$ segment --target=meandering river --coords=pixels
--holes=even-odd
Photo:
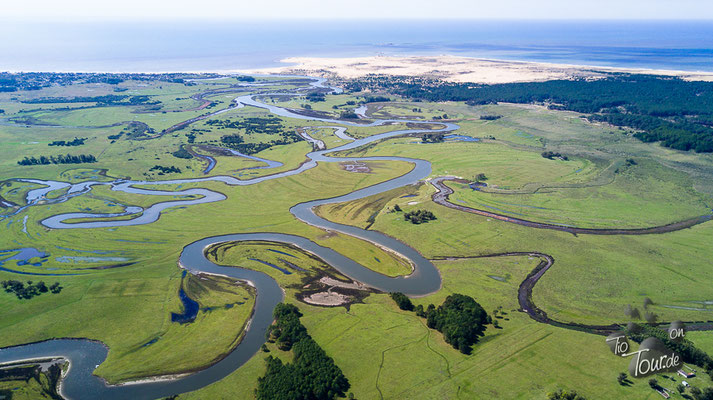
[[[0,349],[0,363],[23,359],[63,357],[70,361],[71,369],[61,386],[62,395],[72,399],[154,399],[195,390],[222,379],[241,366],[253,356],[264,342],[267,329],[272,321],[272,310],[283,298],[283,292],[274,279],[261,272],[235,267],[218,266],[205,257],[205,248],[216,243],[247,240],[265,240],[292,244],[315,254],[344,274],[367,285],[383,291],[400,291],[410,295],[423,295],[439,290],[441,282],[440,275],[434,265],[414,249],[395,239],[380,233],[331,222],[317,216],[312,210],[316,206],[358,199],[417,182],[427,177],[432,170],[428,161],[399,157],[328,157],[329,153],[347,150],[395,136],[425,132],[448,132],[458,129],[457,124],[439,123],[443,127],[435,130],[411,129],[397,130],[359,139],[330,150],[313,151],[307,154],[308,161],[295,169],[243,181],[231,176],[219,176],[161,181],[137,181],[119,180],[111,182],[89,181],[75,184],[53,181],[29,180],[24,181],[47,186],[28,192],[27,204],[36,205],[52,191],[67,188],[67,193],[51,201],[59,202],[88,193],[96,186],[109,185],[112,190],[141,195],[172,196],[191,196],[191,198],[157,203],[147,208],[125,207],[124,212],[107,214],[85,213],[68,213],[55,215],[40,222],[47,227],[55,229],[86,229],[149,224],[158,220],[162,211],[175,206],[185,206],[221,201],[227,197],[222,193],[200,188],[166,191],[136,187],[144,185],[172,185],[216,181],[232,186],[254,185],[269,180],[295,175],[317,166],[319,162],[370,161],[404,161],[414,164],[414,168],[402,176],[337,197],[300,203],[291,208],[290,212],[302,221],[320,228],[364,239],[401,255],[411,261],[414,269],[409,276],[392,278],[375,272],[329,248],[321,246],[303,237],[276,233],[245,233],[205,238],[190,244],[183,249],[179,259],[180,266],[194,273],[219,274],[246,281],[255,287],[257,295],[253,316],[239,345],[223,360],[199,372],[181,378],[160,381],[150,380],[125,385],[111,386],[91,373],[107,357],[108,349],[99,342],[86,339],[59,339]],[[306,116],[272,105],[267,105],[256,100],[257,95],[247,95],[235,99],[238,104],[266,109],[279,116],[308,120],[315,120],[343,126],[376,126],[394,123],[423,123],[423,121],[391,120],[377,120],[367,124]],[[324,79],[314,79],[312,86],[323,87]],[[106,219],[132,215],[131,219]],[[70,222],[76,219],[85,219],[81,222]],[[275,162],[267,166],[280,166]]]
[[[185,196],[190,198],[157,203],[147,208],[125,207],[123,212],[106,214],[84,213],[64,213],[47,218],[40,223],[52,229],[86,229],[149,224],[157,221],[164,210],[173,207],[215,202],[227,199],[223,193],[202,188],[168,191],[142,188],[137,186],[177,185],[215,181],[231,186],[245,186],[299,174],[324,162],[404,161],[414,164],[414,168],[402,176],[337,197],[310,201],[294,205],[289,211],[299,220],[325,230],[338,232],[368,241],[401,255],[410,261],[414,268],[409,276],[391,278],[375,272],[331,249],[319,245],[303,237],[269,232],[234,234],[204,238],[185,246],[179,258],[179,266],[193,273],[219,274],[248,282],[256,288],[256,298],[253,316],[239,345],[221,361],[199,372],[175,379],[149,380],[112,387],[91,373],[107,358],[108,350],[101,342],[85,339],[59,339],[0,349],[0,363],[20,360],[62,357],[70,361],[71,368],[61,385],[62,396],[72,399],[155,399],[195,390],[224,378],[253,357],[265,340],[265,334],[272,321],[272,310],[285,296],[276,281],[264,273],[247,269],[217,265],[206,258],[205,249],[217,243],[252,240],[262,240],[291,244],[313,253],[347,276],[382,291],[398,291],[411,295],[424,295],[440,289],[441,278],[434,265],[413,248],[387,235],[325,220],[313,212],[314,206],[355,200],[407,185],[416,183],[430,175],[432,166],[428,161],[401,157],[329,157],[330,153],[352,149],[395,136],[425,132],[448,132],[457,130],[458,126],[452,123],[430,122],[442,127],[434,130],[413,129],[397,130],[355,140],[330,150],[313,151],[307,154],[307,161],[295,169],[243,181],[231,176],[219,176],[161,181],[118,180],[111,182],[90,181],[74,184],[63,182],[26,179],[20,180],[46,186],[28,192],[25,207],[18,209],[13,215],[35,205],[60,202],[89,193],[95,186],[108,185],[114,190],[138,195]],[[538,223],[453,204],[447,200],[452,190],[443,184],[446,177],[432,181],[438,192],[432,197],[436,203],[462,211],[479,214],[530,227],[561,230],[565,232],[587,234],[646,234],[670,232],[709,221],[710,215],[659,227],[636,229],[588,229]],[[608,326],[570,325],[552,320],[531,302],[531,290],[555,260],[546,254],[533,253],[504,253],[491,256],[536,255],[544,260],[520,286],[519,301],[522,309],[537,321],[571,329],[584,329],[598,334],[615,328]],[[345,126],[378,126],[393,123],[424,123],[424,121],[394,120],[376,120],[367,124],[322,118],[299,114],[287,109],[260,102],[255,98],[269,94],[239,96],[232,108],[248,106],[263,108],[278,116],[329,123],[339,138],[353,140],[345,134]],[[51,199],[46,196],[57,189],[68,189],[64,195]],[[309,86],[325,88],[325,79],[313,79]],[[253,158],[266,163],[263,169],[281,167],[280,163]],[[701,325],[692,328],[709,331],[713,326]],[[130,219],[110,219],[129,215]]]

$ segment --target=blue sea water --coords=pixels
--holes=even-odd
[[[189,71],[217,71],[276,66],[285,57],[298,56],[440,55],[447,54],[495,59],[532,61],[618,67],[713,71],[713,21],[439,21],[403,20],[359,21],[205,21],[89,21],[56,22],[0,20],[0,71],[124,71],[128,72]]]

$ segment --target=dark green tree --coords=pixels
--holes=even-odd
[[[391,292],[390,296],[396,303],[401,310],[410,311],[414,311],[414,306],[409,297],[404,294],[400,292]]]

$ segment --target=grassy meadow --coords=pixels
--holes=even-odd
[[[602,337],[541,324],[517,310],[517,288],[540,259],[527,256],[468,258],[507,252],[537,252],[551,255],[556,262],[534,287],[532,300],[554,320],[591,324],[626,323],[626,304],[642,309],[646,296],[655,303],[647,308],[661,320],[712,321],[709,310],[696,310],[696,304],[713,299],[710,264],[713,221],[673,233],[637,236],[592,236],[529,228],[447,208],[431,202],[434,186],[424,182],[350,202],[322,206],[314,211],[326,219],[381,232],[401,240],[435,262],[444,283],[439,291],[413,300],[417,305],[440,304],[452,292],[473,296],[488,311],[500,309],[499,330],[490,325],[471,355],[460,354],[414,313],[399,310],[386,293],[372,293],[349,307],[316,307],[296,300],[304,279],[332,270],[306,254],[286,246],[251,242],[225,246],[213,259],[219,263],[264,271],[286,289],[286,300],[299,306],[307,330],[347,376],[357,399],[489,399],[493,398],[542,399],[558,388],[575,389],[589,399],[657,399],[645,379],[623,387],[615,381],[630,361],[611,355]],[[0,251],[0,267],[0,280],[61,282],[63,292],[22,300],[9,293],[0,293],[0,347],[61,337],[98,339],[109,347],[109,356],[94,373],[112,383],[197,370],[222,357],[236,345],[252,312],[255,294],[251,287],[219,277],[184,275],[176,263],[183,246],[205,237],[232,233],[277,232],[305,236],[389,277],[410,274],[409,264],[366,241],[333,232],[326,232],[296,220],[288,211],[296,203],[342,195],[407,173],[413,166],[407,162],[369,162],[370,173],[349,172],[337,163],[323,163],[301,174],[242,187],[209,182],[176,185],[141,185],[163,191],[204,188],[226,194],[226,201],[167,209],[156,223],[130,227],[52,230],[39,223],[49,216],[69,212],[119,212],[126,206],[145,207],[182,196],[144,196],[115,191],[105,185],[57,204],[38,204],[10,216],[18,207],[0,208]],[[713,157],[645,144],[614,128],[585,121],[580,114],[509,104],[470,106],[460,103],[416,103],[393,97],[394,102],[370,103],[366,117],[426,119],[445,114],[462,127],[457,133],[481,139],[477,142],[421,143],[417,135],[393,138],[334,156],[400,156],[431,161],[431,178],[446,175],[471,179],[485,173],[488,186],[479,192],[452,182],[452,202],[536,221],[587,227],[647,227],[712,213]],[[127,121],[141,121],[157,133],[181,121],[228,107],[234,98],[256,89],[244,88],[205,97],[215,104],[204,110],[192,96],[238,83],[237,78],[197,80],[188,85],[174,82],[128,80],[117,85],[91,83],[0,95],[0,197],[22,207],[26,193],[39,185],[13,180],[19,178],[109,182],[119,178],[153,181],[204,176],[205,160],[178,158],[171,153],[188,144],[220,146],[222,135],[241,134],[247,143],[268,143],[276,137],[234,128],[219,129],[203,121],[153,139],[129,137]],[[312,148],[306,141],[273,146],[254,155],[285,164],[275,169],[252,169],[262,163],[240,157],[214,156],[218,164],[207,176],[226,175],[247,179],[297,168]],[[252,398],[266,355],[290,358],[268,343],[269,354],[261,352],[227,378],[194,392],[180,395],[180,399]],[[323,103],[301,97],[273,96],[265,101],[293,109],[304,106],[335,116],[354,109],[365,94],[328,95]],[[99,96],[113,94],[145,95],[160,103],[152,106],[103,106],[94,102],[30,104],[20,102],[47,97]],[[280,118],[287,132],[303,128],[332,149],[344,143],[325,122]],[[69,154],[95,154],[96,164],[17,165],[24,156]],[[196,321],[182,325],[171,321],[171,314],[183,311],[178,292],[182,288],[201,305]],[[264,110],[245,106],[209,118],[235,121],[270,115]],[[360,138],[407,127],[401,123],[378,127],[348,126],[346,134]],[[688,332],[688,336],[700,349],[713,353],[713,332]],[[1,382],[0,389],[19,387],[16,398],[31,398],[39,389],[32,383]],[[25,264],[7,260],[29,246],[49,254]],[[417,226],[405,220],[404,212],[430,210],[438,219]],[[285,274],[251,258],[279,265],[283,257],[309,271]],[[257,78],[263,83],[276,82],[268,90],[289,90],[301,85],[298,81],[277,83],[274,78]],[[51,141],[86,138],[84,146],[48,146]],[[702,388],[713,384],[704,374],[688,382]],[[152,166],[179,167],[181,172],[159,175]],[[542,151],[559,151],[568,161],[543,158]],[[659,383],[672,390],[679,381],[658,377]],[[11,271],[62,275],[58,276],[20,275]],[[482,115],[500,115],[498,120],[480,120]],[[65,189],[50,193],[49,199],[63,195]],[[295,260],[269,249],[292,253]],[[19,118],[29,125],[10,123]]]

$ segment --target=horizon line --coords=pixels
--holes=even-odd
[[[106,15],[88,16],[34,16],[28,15],[16,16],[0,15],[0,21],[45,22],[50,21],[60,23],[71,23],[80,20],[93,20],[98,21],[127,22],[151,20],[156,21],[223,21],[227,22],[236,21],[244,22],[257,21],[340,21],[373,21],[377,22],[392,21],[431,21],[435,22],[442,21],[446,22],[461,21],[465,22],[472,21],[501,21],[524,22],[646,22],[708,22],[713,23],[713,18],[709,17],[691,18],[633,18],[629,17],[599,18],[583,18],[553,17],[549,18],[499,17],[437,17],[433,18],[423,17],[392,17],[388,16],[378,17],[323,16],[299,17],[273,16],[256,16],[252,17],[238,16],[125,16],[110,16]]]

